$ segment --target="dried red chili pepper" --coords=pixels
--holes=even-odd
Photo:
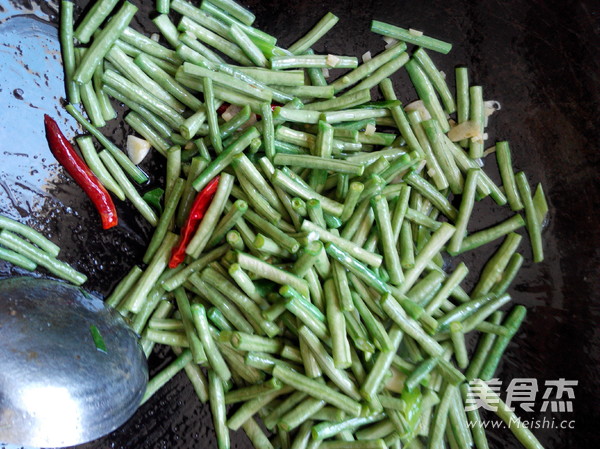
[[[118,219],[116,209],[109,193],[78,154],[59,128],[58,124],[49,116],[45,114],[44,121],[47,140],[51,151],[57,160],[73,178],[78,185],[83,189],[94,205],[100,215],[103,229],[108,229],[118,224]]]
[[[220,176],[216,176],[197,194],[192,205],[190,212],[180,232],[180,239],[177,245],[173,250],[169,263],[169,268],[176,268],[185,258],[185,251],[187,247],[198,227],[216,192],[220,178]]]

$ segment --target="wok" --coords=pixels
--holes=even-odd
[[[316,51],[360,56],[369,49],[375,54],[384,47],[380,36],[368,32],[371,18],[416,29],[454,44],[450,55],[433,54],[433,59],[453,83],[455,65],[468,65],[472,82],[483,85],[485,99],[499,100],[503,109],[490,118],[490,141],[510,140],[515,168],[526,171],[531,183],[542,182],[550,203],[549,223],[543,234],[546,258],[541,264],[532,264],[529,247],[525,247],[526,262],[510,290],[515,303],[525,304],[530,311],[523,326],[509,347],[497,374],[505,386],[514,378],[536,378],[540,388],[533,412],[519,411],[524,420],[573,421],[572,428],[533,429],[546,448],[589,448],[600,439],[597,425],[599,380],[600,229],[600,191],[597,116],[599,105],[599,6],[593,1],[492,0],[475,2],[468,0],[397,1],[341,0],[330,2],[310,0],[291,2],[249,0],[242,2],[256,14],[258,27],[278,37],[284,47],[299,37],[329,10],[340,17],[339,25],[315,46]],[[134,263],[139,263],[152,229],[126,204],[118,203],[120,226],[103,232],[91,203],[52,158],[44,139],[42,117],[45,112],[56,117],[69,138],[76,134],[74,121],[61,109],[60,98],[64,96],[56,31],[57,2],[41,0],[0,0],[0,212],[36,227],[62,246],[62,258],[89,276],[88,289],[105,296]],[[179,375],[141,408],[125,425],[102,439],[77,447],[81,449],[117,448],[122,449],[216,447],[208,405],[200,404],[184,374]],[[577,380],[571,412],[540,411],[544,381]],[[492,449],[521,447],[507,429],[488,431]],[[154,2],[145,0],[132,25],[145,33],[153,32],[150,9]],[[153,176],[148,188],[160,185],[164,164],[159,155],[143,163],[143,168]],[[405,103],[416,98],[405,74],[394,78],[398,98]],[[480,205],[474,218],[473,227],[483,227],[498,219],[491,206]],[[118,144],[123,144],[128,131],[119,119],[104,131]],[[173,356],[159,349],[150,359],[151,374],[163,368]],[[22,275],[22,271],[0,261],[0,277]],[[466,260],[471,267],[480,267],[494,248]],[[232,436],[232,447],[252,447],[240,431]],[[77,1],[76,15],[84,9],[88,1]]]

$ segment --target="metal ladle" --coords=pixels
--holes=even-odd
[[[11,278],[0,281],[0,442],[27,446],[64,447],[91,441],[111,432],[125,422],[137,410],[149,379],[146,360],[136,335],[117,312],[104,306],[103,301],[77,287],[58,281],[29,278]],[[100,349],[98,333],[106,348],[105,352]],[[98,332],[94,339],[94,325]]]

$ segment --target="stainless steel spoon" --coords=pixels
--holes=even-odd
[[[117,312],[104,306],[101,300],[80,288],[58,281],[29,278],[13,278],[0,281],[0,442],[28,446],[61,447],[79,444],[99,438],[120,426],[135,412],[145,391],[148,378],[147,364],[136,335]],[[101,338],[93,337],[94,325]],[[107,350],[100,350],[102,339]]]

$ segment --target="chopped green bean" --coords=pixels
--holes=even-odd
[[[446,115],[435,92],[434,88],[426,74],[416,60],[411,60],[404,65],[416,90],[420,98],[429,112],[432,118],[437,119],[443,133],[449,132],[450,127]]]
[[[352,416],[360,416],[362,406],[356,401],[315,380],[309,378],[293,370],[282,365],[276,365],[273,369],[273,376],[279,378],[282,382],[308,394],[313,397],[323,399],[324,401],[345,411]]]
[[[244,269],[260,275],[265,278],[269,279],[282,285],[288,284],[299,291],[299,292],[308,298],[309,292],[307,282],[294,275],[260,260],[246,253],[238,253],[238,264]]]
[[[38,264],[27,257],[9,249],[4,248],[0,247],[0,259],[22,268],[31,271],[35,270]]]
[[[302,225],[302,230],[309,232],[313,232],[317,233],[321,241],[334,244],[360,261],[368,264],[376,268],[382,264],[383,257],[370,251],[367,251],[350,241],[342,237],[336,235],[331,232],[317,226],[313,223],[307,220],[305,220]]]
[[[77,271],[69,265],[59,260],[21,238],[5,228],[0,233],[0,243],[13,252],[24,257],[17,257],[11,253],[5,252],[5,256],[10,257],[16,262],[20,263],[26,267],[31,267],[31,264],[25,261],[24,258],[29,260],[38,265],[42,266],[52,273],[61,278],[69,281],[77,285],[81,285],[87,280],[87,276]]]
[[[382,81],[395,73],[402,67],[406,65],[409,60],[409,57],[407,53],[402,53],[385,63],[379,67],[360,82],[349,90],[348,93],[359,91],[365,89],[369,89],[378,85]]]
[[[522,306],[518,305],[513,308],[504,321],[503,324],[508,330],[509,334],[505,336],[500,336],[496,338],[488,354],[479,374],[479,378],[485,381],[490,380],[493,376],[500,361],[501,357],[511,340],[518,330],[526,315],[526,309]]]
[[[194,324],[210,366],[216,373],[222,381],[228,381],[231,377],[231,373],[226,363],[212,338],[204,306],[197,304],[193,304],[191,307],[191,313]]]
[[[324,284],[325,307],[328,327],[332,342],[332,351],[335,368],[347,369],[351,364],[348,339],[346,332],[346,321],[343,314],[339,298],[333,280],[329,279]]]
[[[346,93],[342,95],[322,101],[310,103],[304,106],[303,110],[318,111],[327,111],[339,109],[349,109],[355,106],[362,104],[371,100],[371,95],[369,89],[361,89],[350,93]]]
[[[293,155],[277,154],[273,159],[274,165],[283,165],[295,167],[309,168],[315,170],[322,170],[333,171],[339,173],[345,173],[359,176],[363,174],[364,166],[341,160],[330,159],[326,159],[320,156],[302,155]]]
[[[504,189],[509,204],[512,210],[516,212],[524,208],[518,192],[513,171],[511,154],[508,141],[496,142],[496,157],[501,176]]]
[[[500,295],[504,294],[518,273],[520,269],[523,262],[523,257],[518,253],[516,253],[511,256],[504,270],[501,274],[501,277],[496,282],[490,291],[496,295]]]
[[[516,214],[511,217],[496,225],[491,227],[471,234],[464,239],[457,253],[451,253],[453,256],[479,247],[514,231],[525,225],[525,222],[520,214]]]
[[[447,249],[450,254],[457,253],[460,249],[467,232],[467,225],[471,215],[474,205],[476,189],[479,177],[480,171],[479,169],[469,169],[466,178],[456,223],[456,231],[450,241]]]
[[[239,138],[226,148],[214,159],[210,163],[206,169],[194,180],[192,184],[195,190],[200,191],[213,178],[229,165],[235,155],[241,153],[249,145],[252,140],[260,135],[255,127],[251,127],[246,130]]]
[[[279,333],[280,329],[271,322],[263,319],[260,309],[251,299],[239,290],[222,274],[209,266],[200,275],[201,280],[210,285],[224,295],[239,308],[257,332],[265,334],[272,338]]]
[[[248,66],[252,65],[252,63],[246,56],[239,46],[222,37],[205,27],[183,16],[177,28],[181,31],[189,31],[197,38],[206,44],[212,47],[226,55],[235,61],[243,65]]]
[[[73,27],[73,1],[62,0],[60,4],[60,21],[59,36],[61,51],[65,74],[65,84],[68,101],[73,104],[80,103],[80,94],[78,84],[72,79],[76,68],[76,55],[73,40],[74,36]],[[99,8],[106,5],[110,2],[114,6],[117,0],[108,0],[108,2],[99,2],[95,5]]]
[[[521,241],[522,237],[518,234],[514,233],[510,233],[498,250],[486,264],[483,269],[478,282],[471,293],[473,297],[480,295],[487,294],[504,271],[510,259],[517,249]]]
[[[384,256],[384,263],[390,277],[390,282],[395,285],[401,284],[404,279],[400,263],[400,259],[393,234],[391,218],[387,201],[384,196],[378,195],[371,199],[373,207],[383,250]]]
[[[445,215],[452,220],[457,220],[457,210],[450,204],[449,200],[436,189],[427,181],[417,173],[412,171],[403,178],[407,183],[430,201],[438,209]]]
[[[193,359],[190,351],[186,349],[172,362],[158,374],[153,377],[149,382],[141,402],[143,404],[149,399],[163,386],[188,364]]]
[[[190,303],[186,292],[182,287],[178,287],[174,292],[175,297],[187,339],[194,362],[198,364],[206,362],[207,358],[203,345],[199,338],[192,316]]]
[[[230,440],[228,426],[224,396],[223,381],[214,370],[209,370],[208,374],[209,394],[209,401],[213,419],[214,426],[217,438],[217,447],[220,449],[228,449],[230,446],[229,442]]]
[[[463,187],[463,179],[454,159],[448,152],[445,145],[445,141],[438,123],[435,119],[422,121],[421,124],[424,130],[430,143],[433,154],[445,176],[448,181],[452,193],[457,194],[462,193]]]
[[[442,53],[446,54],[451,50],[452,46],[451,44],[431,37],[411,32],[411,30],[404,29],[384,22],[373,20],[371,26],[371,31],[382,35],[387,36],[416,45]]]
[[[469,145],[469,156],[473,159],[477,159],[483,157],[484,123],[484,106],[481,86],[470,86],[469,88],[470,120],[476,124],[479,132],[477,136],[470,138]]]
[[[462,67],[456,67],[455,71],[456,87],[456,101],[457,119],[458,125],[468,121],[470,108],[469,87],[469,83],[468,68],[460,66]],[[459,143],[463,147],[468,146],[468,140],[464,139]]]
[[[31,227],[21,223],[4,215],[0,214],[0,229],[4,229],[19,234],[36,245],[49,255],[53,257],[57,257],[60,251],[60,247],[48,239],[42,234]]]
[[[449,114],[454,113],[456,109],[454,99],[443,76],[437,68],[424,48],[418,48],[413,54],[413,58],[416,59],[427,75],[438,93],[444,105],[445,111]]]
[[[305,35],[289,47],[288,50],[292,53],[297,55],[302,54],[307,50],[324,35],[339,21],[339,18],[330,12],[324,15],[315,26]]]
[[[94,72],[108,51],[128,26],[138,9],[136,6],[129,2],[125,2],[109,23],[94,39],[92,44],[86,52],[73,75],[73,80],[77,83],[81,85],[91,81]]]
[[[385,374],[387,373],[391,365],[393,357],[397,351],[403,336],[403,333],[398,326],[393,326],[389,332],[389,336],[391,344],[389,350],[380,352],[372,368],[360,389],[360,392],[363,398],[369,402],[376,400],[376,396],[379,391],[380,386],[384,379]]]
[[[357,83],[361,80],[367,77],[384,65],[400,55],[406,50],[406,43],[400,42],[385,50],[368,61],[360,65],[355,69],[333,82],[332,85],[336,93],[349,87]]]
[[[534,262],[540,262],[544,260],[543,246],[541,239],[541,228],[533,201],[529,184],[526,176],[524,172],[519,172],[516,176],[516,182],[519,194],[524,205],[527,230],[530,238]]]

